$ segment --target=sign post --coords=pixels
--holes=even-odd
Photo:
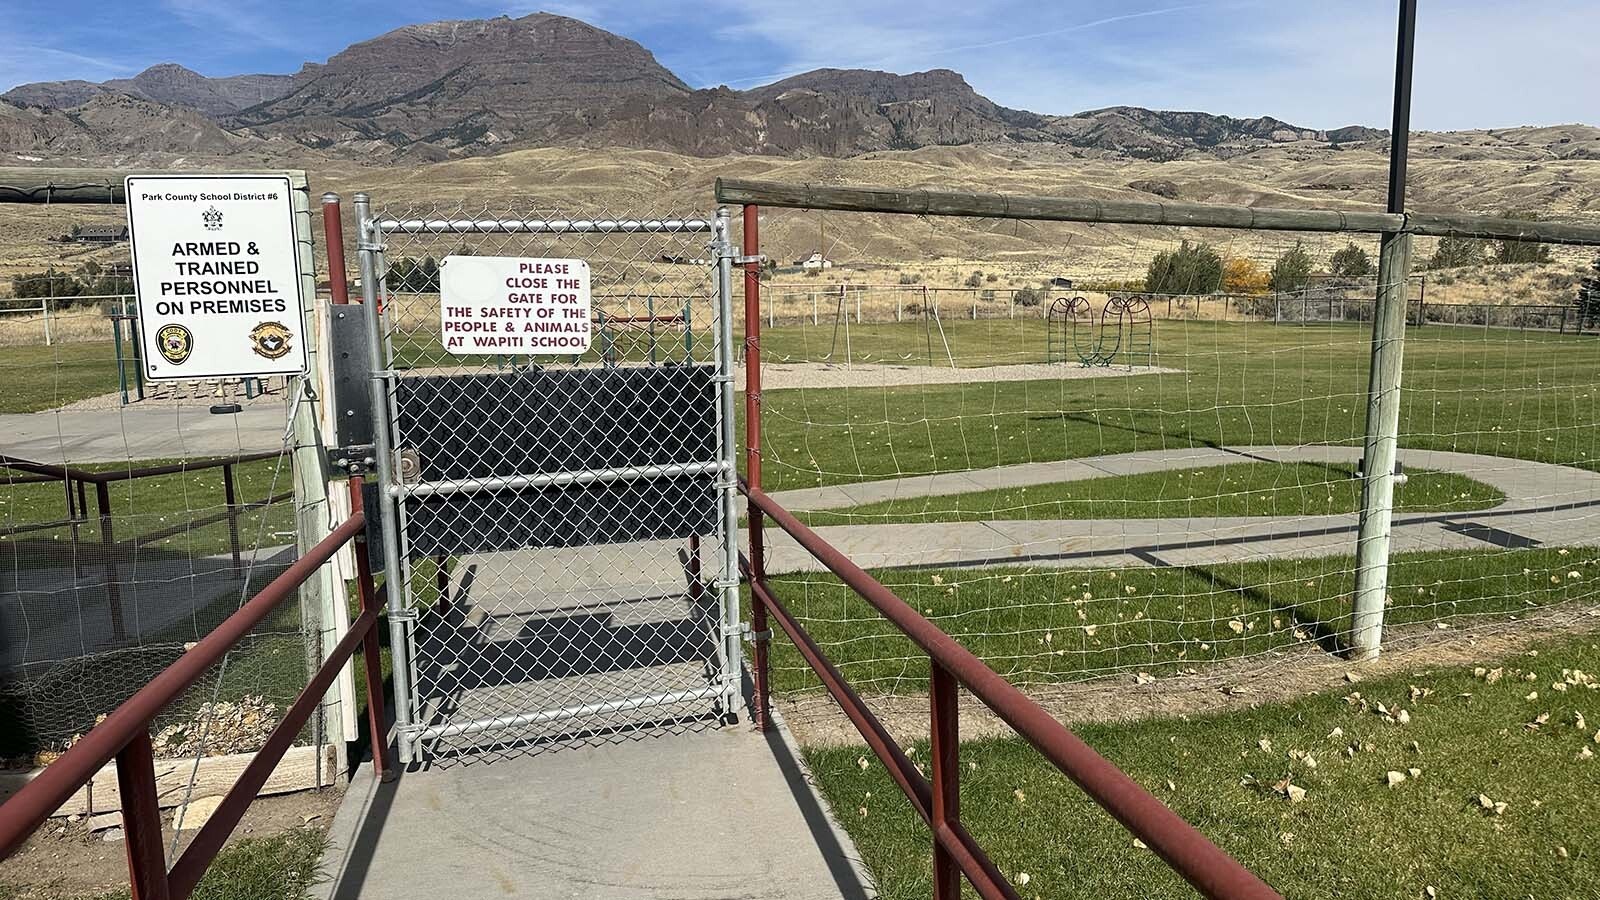
[[[138,175],[125,178],[131,250],[146,378],[154,380],[290,376],[306,373],[308,361],[302,273],[291,178],[283,175]]]

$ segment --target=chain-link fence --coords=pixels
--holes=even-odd
[[[480,757],[705,725],[733,712],[739,688],[731,528],[731,352],[725,295],[719,295],[720,225],[707,212],[618,217],[589,210],[524,209],[512,203],[467,207],[407,206],[377,197],[365,222],[364,293],[381,308],[392,465],[383,480],[397,497],[389,578],[404,589],[390,596],[409,660],[398,664],[403,748],[442,763],[469,751]],[[587,289],[590,307],[576,314],[538,318],[551,299],[573,299]],[[466,306],[477,285],[493,310]]]
[[[825,217],[830,268],[815,275],[766,269],[762,281],[763,489],[1004,675],[1035,690],[1092,678],[1237,680],[1289,661],[1352,649],[1379,248],[1376,235],[917,216],[761,207],[761,252],[779,260],[804,256]],[[1575,300],[1595,248],[1481,239],[1468,248],[1418,236],[1407,286],[1397,482],[1385,604],[1386,647],[1441,640],[1469,628],[1567,627],[1596,613],[1600,572],[1600,337]],[[921,695],[928,677],[922,653],[812,559],[769,528],[767,569],[779,594],[853,685],[867,693]],[[802,699],[820,696],[813,675],[792,648],[774,649],[774,687]],[[851,287],[897,275],[916,284]]]

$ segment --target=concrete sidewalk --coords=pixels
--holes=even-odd
[[[322,870],[330,879],[313,891],[322,900],[509,897],[546,899],[615,898],[619,900],[871,898],[856,851],[813,792],[792,740],[781,726],[763,736],[744,724],[697,732],[623,739],[617,743],[405,773],[392,784],[376,784],[367,765],[351,786],[333,824]]]
[[[69,410],[0,415],[0,453],[52,465],[206,456],[221,456],[279,449],[285,445],[286,407],[281,402],[248,406],[236,414],[211,414],[207,404],[198,401],[192,405],[102,410]]]

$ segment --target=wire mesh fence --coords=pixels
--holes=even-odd
[[[382,309],[398,511],[398,552],[410,695],[398,700],[410,723],[402,731],[424,757],[444,764],[469,752],[478,759],[710,725],[733,710],[739,685],[727,500],[732,488],[729,324],[718,289],[715,220],[709,213],[629,215],[528,208],[509,203],[470,207],[393,206],[379,198],[371,214],[384,248],[370,261],[375,299]],[[538,266],[487,282],[492,316],[442,296],[454,272],[497,271],[496,257]],[[590,305],[575,318],[539,318],[545,299],[579,290],[585,281]]]
[[[295,407],[283,378],[246,384],[237,381],[151,382],[142,377],[141,347],[121,205],[8,206],[8,223],[15,223],[0,270],[0,754],[11,768],[46,764],[211,630],[296,559],[297,512],[327,515],[326,509],[298,510],[288,422]],[[286,603],[156,721],[152,734],[171,798],[185,798],[206,769],[195,760],[254,751],[307,681],[310,662],[320,658],[327,598],[310,594]],[[305,786],[332,778],[319,748],[330,742],[330,723],[319,714],[301,737],[310,764]]]
[[[1375,235],[1012,221],[761,208],[761,252],[782,261],[818,249],[832,265],[820,274],[763,270],[763,487],[1013,682],[1039,687],[1096,678],[1236,677],[1295,657],[1350,649],[1378,249]],[[1600,337],[1576,295],[1594,248],[1418,237],[1408,292],[1396,500],[1385,616],[1391,642],[1430,639],[1469,627],[1520,627],[1527,618],[1596,615],[1599,544]],[[869,695],[925,692],[926,661],[872,609],[785,539],[770,537],[767,565],[781,596],[853,684]],[[774,652],[774,687],[800,698],[820,696],[808,666],[782,644]],[[820,218],[829,244],[817,248]]]

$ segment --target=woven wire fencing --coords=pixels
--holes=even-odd
[[[14,222],[0,270],[0,414],[8,417],[0,432],[0,756],[11,769],[46,765],[296,559],[296,505],[287,423],[292,406],[281,378],[246,386],[236,381],[150,382],[141,379],[123,208],[119,205],[7,206],[8,222]],[[307,681],[309,662],[322,654],[323,597],[288,600],[152,725],[165,804],[224,791],[195,760],[256,750]],[[307,787],[332,781],[324,753],[330,724],[320,713],[307,728],[290,762],[296,776],[275,786]],[[76,812],[115,809],[114,790],[83,800]],[[239,404],[239,412],[213,413],[212,407]]]
[[[394,447],[402,493],[399,535],[409,626],[411,696],[402,698],[420,754],[440,763],[535,752],[551,747],[637,738],[657,731],[703,728],[730,711],[738,688],[736,650],[723,628],[734,606],[724,573],[730,558],[722,496],[732,485],[722,432],[731,403],[726,372],[731,358],[718,301],[712,217],[705,212],[620,213],[523,207],[510,203],[479,207],[391,206],[378,200],[371,214],[384,234],[380,270]],[[495,288],[514,326],[509,334],[472,320],[444,335],[440,292],[452,266],[471,267],[480,256],[581,261],[588,274],[591,310],[581,322],[537,319],[529,292],[571,290],[578,263]],[[518,348],[541,334],[575,345],[570,353]]]
[[[1012,682],[1038,689],[1092,679],[1234,679],[1349,648],[1375,290],[1377,236],[892,216],[763,208],[761,252],[775,260],[801,259],[820,251],[832,262],[822,273],[763,271],[763,487]],[[1447,639],[1468,628],[1566,627],[1572,620],[1600,623],[1600,337],[1573,305],[1594,248],[1475,242],[1467,251],[1418,237],[1413,258],[1399,434],[1403,485],[1396,489],[1385,646]],[[866,695],[920,695],[927,690],[925,657],[869,606],[768,525],[769,571],[779,594],[845,674]],[[774,688],[802,704],[822,698],[810,668],[781,639],[774,643]],[[811,314],[811,293],[829,297],[829,282],[917,280],[862,294],[832,286],[833,307]],[[1517,299],[1521,306],[1485,305],[1491,294]],[[983,290],[1009,301],[983,310]]]

